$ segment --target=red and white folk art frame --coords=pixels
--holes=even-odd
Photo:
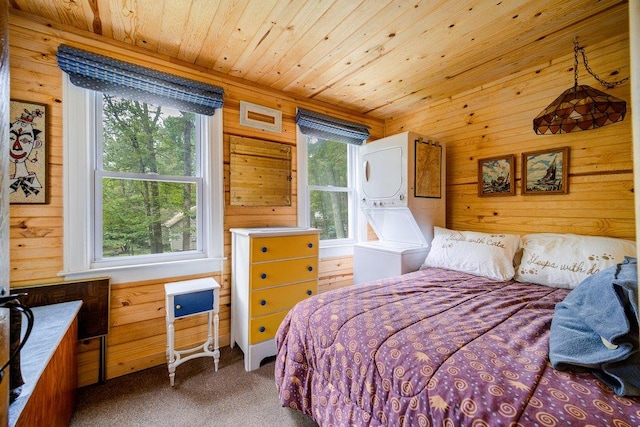
[[[43,204],[47,202],[46,182],[47,178],[47,152],[46,105],[18,100],[11,100],[10,105],[9,156],[9,201],[13,204]]]

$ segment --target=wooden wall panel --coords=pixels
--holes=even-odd
[[[25,287],[61,281],[57,274],[63,270],[63,228],[62,101],[61,72],[57,66],[55,55],[58,44],[65,43],[160,70],[222,86],[225,91],[223,133],[224,188],[225,192],[224,252],[227,259],[221,272],[211,272],[221,285],[220,345],[228,345],[230,340],[230,262],[231,252],[229,227],[297,226],[297,170],[295,113],[298,106],[333,115],[344,119],[357,120],[369,126],[372,138],[384,137],[384,122],[317,102],[292,98],[279,92],[238,79],[226,77],[206,69],[185,64],[166,56],[149,56],[146,50],[108,41],[103,37],[59,25],[12,9],[9,16],[11,83],[11,97],[43,103],[48,106],[49,126],[49,186],[50,203],[46,205],[12,205],[10,209],[10,287]],[[110,378],[165,363],[166,338],[164,316],[164,283],[191,277],[175,277],[148,282],[112,284],[110,316],[110,332],[107,338],[106,375]],[[229,141],[231,136],[263,139],[285,143],[292,146],[292,205],[283,207],[246,207],[229,205]],[[282,111],[283,123],[281,134],[239,125],[239,101],[246,101]],[[97,382],[99,350],[97,340],[85,340],[78,343],[78,373],[80,386]],[[325,263],[319,272],[324,289],[351,284],[350,258]],[[178,348],[190,347],[207,339],[201,319],[195,317],[176,322]]]
[[[99,377],[100,339],[89,339],[80,341],[77,344],[77,365],[78,387],[94,384],[99,382]]]
[[[230,139],[230,205],[241,206],[290,206],[292,197],[291,185],[292,175],[292,147],[286,144],[278,143],[264,139],[232,137]]]
[[[336,289],[353,284],[353,262],[352,257],[345,258],[339,257],[332,258],[326,258],[321,260],[319,266],[319,294],[331,290]]]
[[[635,222],[631,125],[630,119],[598,129],[558,135],[535,135],[532,126],[532,119],[573,83],[573,52],[569,41],[566,55],[542,67],[527,70],[463,94],[455,94],[448,100],[387,121],[387,134],[410,130],[431,136],[445,143],[447,148],[447,226],[454,229],[523,234],[537,232],[564,232],[635,239]],[[563,146],[570,146],[569,194],[545,195],[521,195],[521,153]],[[516,195],[507,197],[478,197],[478,158],[516,154]],[[586,49],[590,67],[605,80],[614,81],[629,75],[629,41],[627,33]],[[579,83],[589,85],[623,99],[630,100],[630,84],[626,83],[608,91],[587,74],[581,62],[579,68]]]

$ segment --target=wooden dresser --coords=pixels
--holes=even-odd
[[[232,276],[231,313],[231,346],[237,343],[244,353],[245,370],[250,371],[258,368],[263,358],[276,355],[275,334],[283,318],[296,303],[312,295],[317,294],[318,282],[319,230],[302,228],[246,228],[232,230]]]

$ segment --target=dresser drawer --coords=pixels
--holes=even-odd
[[[284,284],[317,279],[318,259],[316,256],[311,258],[307,258],[291,259],[278,262],[255,263],[250,265],[250,289],[253,290]]]
[[[311,234],[309,235],[300,235],[271,237],[255,238],[251,240],[251,261],[256,262],[276,260],[290,258],[317,256],[318,252],[318,234]]]
[[[255,344],[270,339],[274,338],[280,324],[288,312],[287,310],[251,319],[250,323],[249,340],[249,344]]]
[[[291,308],[298,302],[303,300],[308,297],[317,293],[317,280],[312,281],[264,289],[252,292],[250,299],[250,316],[255,317],[264,315]]]

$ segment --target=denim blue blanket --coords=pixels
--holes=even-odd
[[[640,396],[640,366],[637,262],[635,258],[626,257],[623,262],[586,279],[578,287],[571,291],[563,301],[556,306],[550,332],[549,355],[552,366],[557,369],[587,369],[612,388],[617,395]]]

